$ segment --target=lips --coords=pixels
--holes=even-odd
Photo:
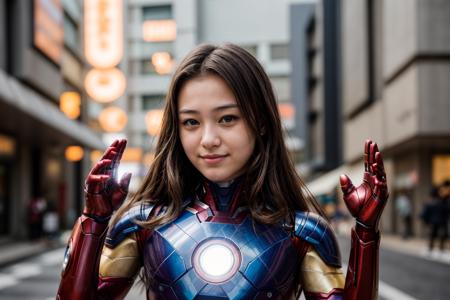
[[[206,163],[211,164],[216,164],[224,160],[227,155],[212,154],[208,154],[206,155],[202,155],[200,156]]]
[[[207,159],[213,159],[221,157],[225,157],[227,155],[213,154],[208,154],[206,155],[201,155],[202,158]]]

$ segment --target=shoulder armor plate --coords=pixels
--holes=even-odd
[[[134,221],[146,221],[150,215],[155,205],[147,203],[143,203],[143,204],[133,207],[122,216],[121,218],[110,231],[105,239],[105,243],[108,247],[113,248],[122,242],[129,234],[140,230],[142,228]]]
[[[341,267],[341,257],[337,241],[334,233],[328,222],[323,217],[311,212],[295,212],[295,235],[313,246],[320,256],[326,263],[337,267]]]

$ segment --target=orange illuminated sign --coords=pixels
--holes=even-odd
[[[176,22],[173,20],[148,20],[143,23],[142,30],[143,37],[144,41],[151,42],[161,42],[174,41],[176,38]]]
[[[433,185],[437,186],[441,184],[445,181],[450,179],[450,155],[442,154],[440,155],[434,155],[432,158],[432,179]]]
[[[111,102],[117,99],[122,96],[125,91],[126,85],[126,79],[123,73],[119,69],[115,68],[105,70],[95,69],[90,70],[87,74],[85,78],[85,87],[86,91],[91,98],[98,102],[102,103],[106,103]]]
[[[116,66],[122,58],[123,54],[123,8],[122,0],[91,0],[84,1],[85,29],[85,55],[88,62],[93,66],[99,68],[108,68]]]
[[[62,55],[63,39],[64,34],[63,27],[63,13],[61,4],[59,0],[48,1],[42,0],[34,0],[34,45],[48,57],[56,63],[60,64]]]

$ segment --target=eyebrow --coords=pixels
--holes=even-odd
[[[219,106],[213,109],[213,111],[219,111],[228,109],[233,108],[238,108],[238,105],[236,104],[229,104],[225,105]],[[200,113],[196,110],[190,109],[181,109],[179,112],[179,114],[196,114]]]

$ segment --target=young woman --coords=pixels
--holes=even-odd
[[[175,73],[168,93],[162,127],[153,164],[137,193],[124,203],[131,175],[127,174],[117,183],[116,172],[127,141],[121,140],[113,143],[87,177],[85,191],[86,204],[82,215],[77,222],[67,249],[57,299],[123,299],[141,268],[148,299],[296,299],[302,291],[308,299],[377,299],[379,230],[378,223],[388,195],[382,160],[376,144],[368,140],[365,145],[365,170],[363,183],[356,188],[344,174],[340,179],[345,202],[357,222],[352,234],[352,248],[346,280],[341,270],[340,254],[333,232],[324,218],[319,207],[296,173],[285,146],[275,97],[268,76],[254,57],[238,46],[228,44],[221,46],[203,45],[192,51],[181,63]]]

